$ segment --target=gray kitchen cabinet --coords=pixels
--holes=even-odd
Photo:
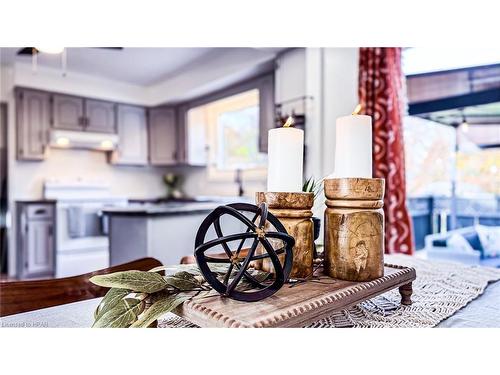
[[[84,131],[108,133],[116,133],[116,107],[115,103],[66,95],[52,94],[52,128],[59,129],[77,131]]]
[[[22,279],[37,277],[53,277],[55,269],[55,241],[54,237],[55,231],[54,203],[43,203],[17,202],[18,231],[18,261],[17,263],[18,277]]]
[[[259,151],[262,152],[267,153],[268,149],[268,131],[276,126],[275,123],[275,104],[274,75],[268,75],[261,78],[257,85],[259,91]]]
[[[148,134],[146,108],[128,105],[118,105],[117,109],[118,127],[117,126],[119,139],[117,148],[112,155],[111,161],[113,164],[132,165],[148,165]]]
[[[52,99],[52,127],[56,129],[79,131],[83,129],[85,123],[84,110],[84,100],[83,98],[66,95],[53,94]]]
[[[87,99],[85,102],[85,125],[84,127],[85,131],[108,133],[116,133],[116,104],[111,102]]]
[[[16,92],[16,110],[17,114],[16,118],[17,124],[17,160],[43,160],[45,156],[45,150],[48,143],[48,134],[50,119],[49,103],[50,97],[48,93],[34,90],[18,89]]]
[[[171,108],[155,108],[149,110],[149,149],[150,163],[153,165],[171,165],[176,163],[178,155],[177,144],[178,135],[175,110]]]

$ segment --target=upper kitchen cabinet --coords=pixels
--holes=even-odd
[[[171,108],[155,108],[149,110],[149,141],[150,163],[153,165],[171,165],[176,163],[178,158],[178,152],[177,147],[178,141],[178,136],[175,110]]]
[[[91,100],[89,99],[85,101],[85,130],[87,131],[107,133],[116,133],[116,104],[109,102],[97,100]]]
[[[117,105],[118,131],[119,140],[118,147],[113,154],[111,160],[112,164],[133,165],[148,165],[148,134],[146,108],[128,105]]]
[[[66,95],[54,94],[52,97],[52,116],[53,128],[57,129],[77,131],[83,131],[109,133],[116,133],[116,107],[115,103],[98,100],[88,99]]]
[[[48,93],[33,90],[21,89],[16,90],[17,132],[17,160],[43,160],[45,155],[45,150],[48,143],[48,135],[50,119],[49,110],[49,105],[50,97]]]
[[[259,141],[258,143],[260,152],[268,153],[268,131],[275,127],[275,102],[274,97],[275,93],[274,88],[274,75],[267,75],[258,80],[257,86],[259,91]]]
[[[82,131],[85,125],[84,108],[84,98],[65,95],[54,94],[52,97],[52,127],[56,129],[79,131]]]

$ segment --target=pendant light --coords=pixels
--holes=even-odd
[[[66,78],[67,72],[67,49],[64,47],[33,47],[32,54],[32,70],[33,74],[36,74],[38,70],[38,53],[57,54],[61,54],[61,62],[62,76]]]

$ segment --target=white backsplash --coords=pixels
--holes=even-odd
[[[183,190],[186,195],[191,197],[200,196],[238,196],[238,186],[233,180],[221,181],[211,181],[208,177],[208,172],[206,168],[200,167],[176,167],[168,170],[172,172],[182,174],[185,178],[183,186]],[[267,182],[265,178],[258,180],[246,180],[244,171],[242,175],[244,195],[253,199],[256,191],[265,191]]]
[[[50,149],[47,159],[42,162],[14,162],[15,173],[11,174],[11,186],[15,187],[11,192],[14,200],[25,199],[42,199],[43,183],[46,179],[61,179],[66,180],[77,179],[105,181],[109,185],[112,194],[126,197],[145,198],[159,197],[165,194],[165,188],[162,177],[166,172],[165,168],[150,167],[118,166],[108,164],[105,153],[96,151],[78,150],[68,150]]]

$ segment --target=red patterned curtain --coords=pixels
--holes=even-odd
[[[412,237],[412,229],[411,220],[406,205],[405,171],[402,115],[404,106],[403,77],[401,67],[401,48],[360,48],[359,69],[359,97],[363,113],[372,116],[373,122],[373,165],[374,177],[385,178],[386,188],[384,201],[385,223],[385,253],[396,253],[413,254],[414,249]]]

